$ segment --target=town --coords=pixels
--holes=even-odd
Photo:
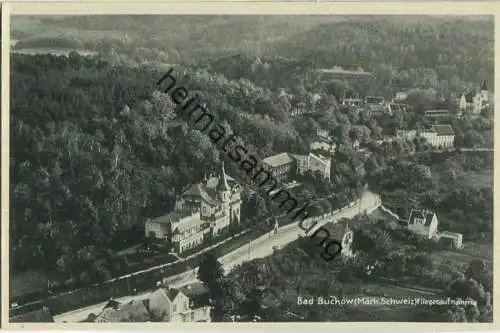
[[[19,54],[31,41],[21,39],[12,49],[13,100],[11,104],[13,157],[12,234],[9,319],[11,323],[40,322],[74,323],[155,322],[398,321],[491,321],[492,312],[492,250],[493,211],[492,194],[494,100],[493,71],[488,61],[478,60],[473,74],[458,68],[465,63],[438,40],[447,38],[430,23],[421,22],[436,54],[455,63],[435,65],[384,64],[376,51],[370,51],[371,62],[359,57],[355,63],[337,52],[337,58],[311,63],[279,58],[248,55],[214,57],[208,50],[205,64],[176,60],[191,89],[201,96],[205,107],[217,116],[228,133],[238,133],[251,153],[259,157],[263,168],[279,183],[275,188],[253,186],[243,170],[211,143],[209,136],[175,114],[178,107],[154,82],[168,66],[158,52],[127,57],[128,34],[116,47],[122,58],[104,48],[94,58],[72,51],[67,55]],[[296,299],[403,297],[444,299],[447,306],[421,307],[383,305],[375,309],[368,304],[335,308],[298,305]],[[308,207],[307,219],[290,218],[282,207],[264,194],[271,195],[285,191]],[[335,29],[358,29],[358,25],[376,26],[385,31],[399,31],[398,25],[375,20],[371,22],[331,23]],[[450,21],[443,28],[467,31],[469,24],[477,24],[478,36],[488,42],[485,23]],[[399,47],[400,41],[388,41],[398,57],[412,59],[411,46]],[[34,100],[41,100],[46,113],[27,119],[26,112]],[[47,72],[47,85],[28,79],[35,69]],[[424,31],[403,24],[408,35]],[[150,58],[148,66],[140,67],[136,60]],[[58,24],[76,25],[65,16]],[[13,31],[24,31],[14,20]]]

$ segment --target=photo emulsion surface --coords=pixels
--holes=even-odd
[[[14,323],[41,322],[69,323],[170,322],[492,322],[493,256],[493,189],[494,33],[493,16],[306,16],[96,15],[92,16],[11,16],[10,87],[10,245],[9,322]]]

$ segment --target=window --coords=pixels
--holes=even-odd
[[[177,305],[175,304],[173,304],[173,311],[174,313],[177,312]]]

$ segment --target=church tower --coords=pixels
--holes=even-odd
[[[481,87],[481,96],[483,103],[486,102],[488,102],[488,90],[486,80],[483,80]]]

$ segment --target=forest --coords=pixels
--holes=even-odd
[[[125,263],[115,257],[116,250],[142,241],[144,219],[171,211],[177,194],[188,184],[202,179],[201,170],[214,170],[222,158],[204,134],[169,116],[175,108],[167,96],[155,90],[155,83],[162,76],[165,63],[177,63],[176,69],[184,76],[192,93],[197,92],[229,130],[240,135],[251,152],[263,157],[282,152],[305,153],[318,128],[328,129],[341,147],[333,158],[331,183],[326,184],[313,174],[304,175],[305,188],[298,198],[305,199],[332,192],[336,195],[318,206],[318,212],[326,211],[356,196],[367,181],[374,183],[399,167],[391,161],[414,150],[425,151],[425,144],[419,141],[378,147],[373,143],[400,128],[426,125],[419,114],[372,117],[348,112],[339,105],[338,97],[349,90],[365,93],[377,93],[389,97],[399,89],[412,89],[416,105],[431,91],[430,106],[445,102],[451,95],[476,86],[484,79],[493,82],[493,24],[491,20],[449,19],[438,21],[432,19],[414,20],[319,18],[304,17],[297,21],[284,18],[196,17],[210,27],[205,31],[194,30],[179,17],[156,17],[114,18],[82,16],[75,18],[19,19],[13,21],[13,36],[19,40],[15,48],[41,47],[87,49],[99,52],[99,56],[86,58],[73,51],[67,56],[12,54],[11,69],[11,263],[13,272],[21,272],[28,268],[42,271],[55,281],[90,283],[111,278]],[[322,87],[313,74],[315,69],[334,66],[361,67],[377,74],[369,85],[339,81]],[[463,146],[470,147],[491,143],[492,122],[485,116],[478,119],[458,121],[452,124]],[[466,227],[465,220],[447,222],[474,230],[471,235],[488,239],[491,232],[488,222],[491,200],[484,192],[485,212],[478,215],[481,223],[477,226]],[[277,209],[260,196],[247,198],[243,212],[244,216],[269,216]],[[468,202],[467,194],[452,192],[456,196],[437,200],[462,210],[457,202]],[[366,159],[350,148],[355,139],[374,152],[374,156]],[[309,116],[292,117],[289,111],[299,107],[313,110]],[[234,178],[245,179],[240,170],[228,161],[228,171]],[[230,26],[231,30],[224,41],[218,35]],[[384,182],[383,189],[396,190],[393,185]],[[36,34],[42,26],[46,29],[43,37]],[[164,38],[166,27],[170,27],[169,38]],[[264,41],[261,36],[265,32],[269,37]]]

